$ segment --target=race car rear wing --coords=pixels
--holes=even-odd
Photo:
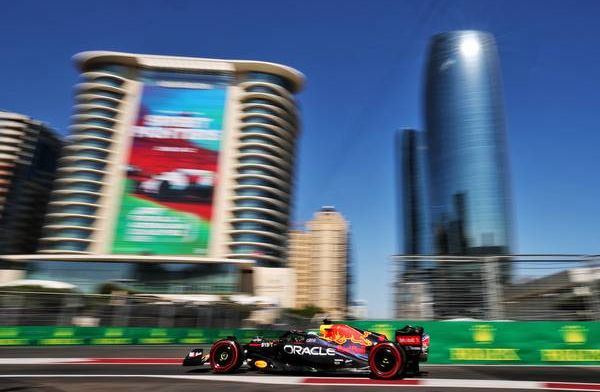
[[[403,347],[409,355],[412,354],[419,354],[419,361],[424,362],[428,360],[429,339],[429,335],[425,334],[423,327],[407,325],[401,329],[396,330],[395,335],[395,342]]]

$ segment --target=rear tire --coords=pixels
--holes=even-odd
[[[369,365],[372,377],[379,379],[391,379],[403,375],[406,362],[404,353],[402,349],[389,342],[379,343],[372,348],[369,354]]]
[[[210,365],[213,372],[218,373],[231,373],[239,369],[243,361],[241,350],[239,344],[233,340],[220,340],[211,346],[210,355]]]

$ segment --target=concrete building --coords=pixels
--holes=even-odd
[[[285,259],[295,147],[298,131],[298,116],[294,96],[302,87],[304,77],[292,68],[271,63],[252,61],[236,61],[106,52],[83,52],[74,57],[83,79],[76,87],[75,108],[69,141],[62,158],[45,229],[42,254],[95,254],[183,255],[210,258],[251,259],[263,266],[281,266]]]
[[[47,203],[49,199],[52,182],[54,178],[61,142],[51,129],[42,123],[27,116],[10,112],[0,111],[0,254],[19,253],[34,253],[37,249]]]
[[[317,286],[313,284],[314,274],[314,267],[319,265],[316,261],[312,259],[313,254],[311,234],[301,229],[295,229],[290,231],[289,235],[288,266],[294,271],[295,279],[295,294],[294,307],[298,308],[302,308],[313,304],[314,297],[312,290]]]
[[[589,262],[587,267],[578,267],[533,278],[509,285],[504,289],[503,296],[504,302],[503,315],[506,319],[519,320],[597,320],[600,315],[600,267],[594,266],[598,263]],[[573,265],[582,265],[574,261]],[[552,270],[546,266],[546,270]]]
[[[210,293],[252,293],[254,282],[259,282],[261,293],[274,293],[279,289],[266,287],[272,280],[267,268],[251,269],[257,267],[283,267],[286,259],[288,226],[296,144],[299,130],[299,118],[294,95],[301,90],[304,78],[301,73],[287,66],[264,62],[161,56],[98,51],[80,53],[73,58],[81,73],[81,82],[75,86],[75,104],[68,142],[63,150],[44,226],[41,250],[27,257],[3,257],[9,270],[26,269],[24,275],[29,278],[65,281],[90,290],[104,282],[120,282],[139,291],[185,294]]]
[[[325,311],[330,318],[339,319],[346,317],[348,309],[348,275],[349,246],[348,241],[349,227],[348,223],[341,214],[332,207],[323,207],[306,226],[306,231],[300,230],[293,230],[290,235],[289,254],[289,266],[294,270],[296,277],[296,296],[295,307],[300,308],[310,305],[319,307]]]

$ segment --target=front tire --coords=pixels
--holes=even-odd
[[[372,377],[379,379],[391,379],[400,376],[404,373],[406,362],[404,352],[392,343],[387,342],[385,343],[379,343],[372,348],[369,354],[369,365]]]
[[[241,350],[239,344],[233,340],[220,340],[211,347],[210,354],[210,365],[213,372],[218,373],[231,373],[239,369],[243,361]]]

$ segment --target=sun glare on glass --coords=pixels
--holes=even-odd
[[[473,57],[477,55],[479,53],[480,49],[480,44],[476,38],[472,37],[466,37],[468,38],[464,38],[460,44],[460,50],[463,55],[469,57]]]

